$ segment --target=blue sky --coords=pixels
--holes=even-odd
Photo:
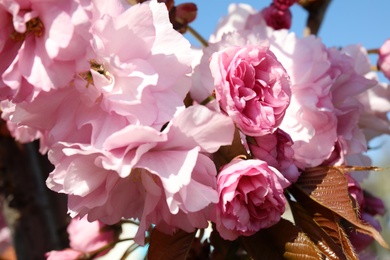
[[[390,0],[357,0],[353,1],[349,0],[333,0],[330,5],[320,31],[319,36],[328,47],[335,46],[342,46],[355,43],[360,43],[367,48],[378,48],[390,35],[390,23],[389,18],[390,4]],[[194,0],[198,7],[198,16],[192,26],[202,34],[207,39],[216,26],[219,18],[227,14],[228,5],[231,3],[238,3],[240,2],[249,4],[259,10],[269,5],[272,0],[248,0],[244,1],[222,0]],[[292,7],[293,19],[293,25],[291,29],[301,37],[306,20],[307,14],[305,10],[296,4]],[[191,1],[179,0],[175,0],[176,4]]]

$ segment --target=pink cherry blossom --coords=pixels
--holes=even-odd
[[[246,47],[232,47],[225,49],[213,54],[210,63],[210,69],[213,76],[216,90],[216,97],[223,111],[232,118],[242,132],[251,136],[258,136],[271,133],[278,127],[282,120],[290,101],[291,89],[291,84],[288,75],[283,67],[278,61],[272,52],[266,46],[248,46]]]
[[[0,38],[6,41],[1,47],[0,52],[4,58],[0,71],[2,78],[0,85],[1,93],[0,99],[12,99],[16,102],[33,99],[40,92],[61,87],[70,82],[77,70],[84,68],[89,64],[84,58],[89,47],[89,41],[91,37],[88,31],[90,24],[90,2],[75,0],[69,1],[65,0],[57,1],[12,1],[4,0],[0,2],[1,21],[3,29]]]
[[[31,128],[27,126],[19,126],[13,122],[11,120],[13,116],[15,108],[15,104],[9,101],[5,100],[1,102],[0,101],[1,118],[6,121],[7,127],[12,137],[16,140],[21,143],[27,143],[40,138],[43,137],[41,133],[35,129]]]
[[[353,59],[347,55],[334,48],[328,49],[329,58],[332,64],[329,73],[334,81],[331,88],[332,100],[337,118],[337,129],[338,139],[337,141],[340,145],[342,156],[354,154],[359,154],[366,151],[367,147],[367,142],[359,126],[360,115],[362,114],[363,106],[358,100],[357,96],[371,88],[378,83],[374,80],[370,80],[361,75],[356,72]]]
[[[269,48],[286,70],[291,80],[291,100],[280,126],[282,130],[289,134],[293,141],[294,159],[296,165],[301,168],[317,166],[332,156],[337,138],[337,119],[332,101],[331,89],[333,81],[329,73],[331,65],[326,48],[319,38],[312,36],[299,39],[294,33],[290,33],[286,30],[274,30],[266,25],[260,18],[247,24],[248,19],[242,26],[238,23],[239,31],[224,34],[220,41],[212,44],[206,49],[196,72],[202,80],[200,84],[192,87],[203,86],[207,89],[213,76],[204,66],[213,53],[221,52],[232,45],[245,47],[255,45],[264,45],[264,41],[269,41]]]
[[[216,168],[207,154],[217,151],[220,146],[230,144],[233,136],[234,126],[231,120],[226,116],[213,112],[202,106],[194,106],[186,109],[176,116],[162,132],[146,126],[129,125],[121,130],[111,135],[103,145],[104,150],[78,144],[59,144],[53,147],[49,154],[49,158],[56,168],[50,175],[47,181],[49,189],[68,194],[68,206],[72,217],[88,215],[90,221],[99,219],[109,224],[117,223],[122,217],[141,219],[135,242],[144,244],[145,232],[151,224],[155,224],[166,232],[173,232],[177,227],[190,232],[196,227],[206,227],[210,212],[210,204],[218,202],[218,198],[216,190]],[[200,197],[198,191],[202,191]]]
[[[387,39],[382,45],[379,50],[378,66],[381,71],[382,71],[386,78],[390,79],[390,39]]]
[[[283,187],[281,183],[285,182],[282,174],[274,168],[268,166],[266,162],[259,160],[245,160],[235,159],[222,168],[218,176],[218,192],[220,200],[216,208],[216,227],[222,238],[229,240],[235,240],[239,235],[249,236],[264,228],[270,227],[278,222],[285,209],[286,200],[283,194]]]
[[[90,222],[85,218],[81,219],[73,218],[67,228],[67,231],[69,235],[70,244],[70,248],[65,249],[60,251],[53,251],[46,253],[47,259],[61,259],[65,260],[72,259],[76,259],[84,254],[97,250],[112,242],[116,239],[115,228],[107,226],[99,221]],[[98,257],[103,255],[107,253],[107,249],[97,254]]]
[[[231,3],[228,8],[228,16],[221,17],[215,30],[211,35],[209,41],[211,43],[215,43],[221,41],[223,35],[231,33],[237,31],[245,29],[245,25],[247,20],[250,15],[257,13],[257,11],[251,6],[247,4],[241,3],[239,4],[235,3]]]
[[[46,253],[45,256],[47,260],[61,260],[78,259],[81,255],[82,257],[82,252],[76,251],[78,250],[69,249],[65,249],[60,251],[54,250]]]
[[[190,80],[187,74],[191,72],[191,55],[189,42],[180,34],[172,29],[165,4],[149,1],[142,4],[132,6],[119,16],[113,17],[107,15],[96,21],[92,29],[94,38],[93,44],[96,55],[92,64],[105,73],[91,70],[94,86],[102,95],[101,107],[109,113],[116,113],[128,117],[136,117],[131,122],[146,125],[154,125],[159,128],[172,118],[178,107],[183,106],[183,100],[190,88]],[[112,41],[112,39],[122,39],[124,34],[131,38],[131,49],[128,42],[122,40]]]
[[[68,226],[67,231],[69,235],[70,243],[70,248],[84,252],[89,252],[100,248],[115,240],[115,235],[114,228],[111,228],[99,221],[90,222],[85,218],[80,219],[76,218],[73,218]]]
[[[187,74],[191,69],[190,65],[189,44],[181,35],[173,30],[168,18],[168,14],[165,5],[154,2],[148,2],[130,8],[124,13],[113,18],[106,14],[103,19],[98,19],[94,25],[94,35],[93,44],[95,52],[89,52],[95,58],[90,61],[91,70],[79,73],[66,87],[41,93],[31,102],[21,102],[17,104],[11,120],[20,127],[27,126],[44,134],[49,147],[57,142],[71,142],[89,144],[100,147],[109,135],[131,124],[145,125],[153,127],[158,130],[173,117],[177,110],[184,106],[183,100],[190,87],[190,83]],[[125,32],[136,37],[132,42],[133,51],[128,51],[128,44],[124,41],[117,42],[111,41],[111,37],[118,37]],[[167,69],[166,63],[170,64],[171,69]]]
[[[282,130],[278,128],[274,133],[266,135],[252,138],[254,140],[248,142],[250,150],[254,158],[262,160],[266,162],[270,166],[274,167],[282,173],[290,183],[294,183],[299,177],[300,173],[294,163],[292,157],[293,159],[294,152],[291,147],[293,143],[289,135]]]
[[[359,119],[359,126],[364,133],[367,140],[368,141],[382,134],[390,134],[390,122],[386,115],[390,109],[390,97],[389,84],[386,82],[379,82],[378,74],[372,71],[371,70],[371,64],[366,49],[360,45],[349,45],[340,50],[349,56],[354,60],[355,70],[358,74],[365,76],[366,78],[377,82],[375,86],[359,94],[357,98],[362,105],[362,110]]]

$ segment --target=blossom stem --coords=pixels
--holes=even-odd
[[[375,65],[371,65],[371,71],[380,71],[378,67]]]
[[[204,105],[205,105],[209,103],[210,102],[216,98],[212,95],[209,96],[199,104]]]
[[[133,244],[128,248],[127,249],[120,259],[121,260],[126,260],[129,255],[138,248],[139,248],[139,245],[135,243]]]
[[[207,47],[208,46],[208,42],[194,29],[192,27],[188,25],[187,28],[190,33],[201,43],[203,47]]]
[[[379,53],[379,49],[368,49],[367,52],[369,54],[378,54]]]

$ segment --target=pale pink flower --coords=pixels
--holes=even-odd
[[[248,46],[246,47],[230,47],[213,54],[210,63],[210,69],[213,76],[216,93],[216,97],[219,102],[221,108],[226,114],[230,116],[244,134],[251,136],[258,136],[271,133],[277,128],[283,119],[286,110],[290,101],[291,89],[291,85],[288,74],[272,52],[265,46]]]
[[[241,3],[239,4],[233,3],[228,6],[228,15],[223,17],[219,20],[218,24],[215,30],[211,35],[209,41],[211,43],[215,43],[221,41],[224,34],[228,34],[237,31],[245,29],[246,22],[249,16],[257,13],[257,10],[251,6],[247,4]]]
[[[277,223],[280,219],[285,209],[286,200],[283,193],[284,188],[281,183],[285,182],[282,174],[272,167],[268,166],[266,162],[259,160],[247,160],[235,159],[222,168],[218,176],[218,192],[220,200],[216,207],[216,227],[222,238],[229,240],[235,240],[239,235],[249,236],[264,228],[267,228]]]
[[[292,84],[292,92],[291,101],[281,125],[280,128],[289,134],[293,140],[294,158],[296,165],[301,168],[317,166],[330,157],[334,149],[334,145],[337,139],[337,118],[335,114],[330,91],[333,81],[329,74],[331,64],[328,58],[327,50],[323,44],[319,39],[312,36],[301,38],[296,37],[293,33],[289,33],[285,30],[275,31],[271,36],[266,36],[271,38],[270,47],[287,71],[290,76]]]
[[[91,71],[94,86],[101,95],[101,108],[110,113],[115,113],[127,117],[129,121],[135,124],[149,125],[159,129],[174,116],[178,107],[184,106],[183,101],[192,84],[187,74],[191,72],[191,54],[189,42],[179,33],[172,29],[165,4],[154,1],[149,1],[142,4],[132,6],[123,13],[114,17],[107,15],[96,21],[92,29],[94,50],[96,55],[93,66],[100,68]],[[131,43],[123,39],[123,34],[131,39]]]
[[[7,127],[12,137],[16,140],[21,143],[26,143],[31,142],[42,137],[42,134],[37,130],[33,128],[24,125],[20,126],[11,121],[15,110],[15,104],[9,101],[5,100],[0,102],[0,104],[1,118],[6,121]]]
[[[76,250],[70,249],[65,249],[60,251],[54,250],[46,253],[45,256],[47,260],[63,260],[78,259],[83,253]]]
[[[355,69],[354,60],[349,56],[341,52],[337,48],[328,49],[329,58],[332,64],[330,69],[329,74],[334,81],[331,88],[332,100],[337,118],[337,129],[338,139],[337,141],[340,145],[342,156],[354,154],[359,154],[367,150],[367,142],[363,133],[359,127],[359,122],[363,107],[356,96],[366,91],[376,85],[376,81],[367,79],[362,75],[358,74]]]
[[[191,69],[190,65],[189,44],[182,35],[173,30],[168,18],[168,14],[164,4],[159,4],[153,1],[131,7],[124,13],[115,17],[107,15],[96,21],[93,28],[94,34],[93,45],[96,53],[90,53],[94,58],[90,63],[91,69],[77,75],[68,86],[58,89],[40,93],[32,102],[18,102],[11,120],[20,126],[30,127],[44,134],[49,147],[57,142],[70,142],[88,144],[98,147],[102,147],[102,143],[112,134],[131,124],[151,126],[158,130],[171,119],[176,112],[184,106],[183,100],[190,87],[190,83],[187,74]],[[112,41],[113,37],[122,37],[122,35],[132,35],[133,39],[130,45],[125,41]],[[166,63],[171,64],[168,70]],[[128,50],[129,45],[132,49]]]
[[[262,136],[255,137],[248,142],[250,150],[254,158],[262,160],[266,162],[270,166],[274,167],[281,172],[290,183],[294,183],[299,177],[300,173],[294,163],[293,158],[294,152],[292,148],[293,142],[288,134],[281,129],[277,129],[274,133]]]
[[[367,140],[368,141],[374,138],[384,134],[390,134],[390,122],[387,115],[390,110],[390,84],[383,82],[379,82],[377,85],[367,91],[361,93],[358,97],[359,102],[363,105],[363,110],[360,116],[359,121],[359,126],[363,131]],[[378,79],[375,73],[370,73],[367,77],[374,79]]]
[[[356,97],[362,105],[362,109],[359,120],[359,126],[363,131],[367,140],[368,141],[382,134],[390,134],[390,122],[387,115],[390,110],[390,95],[389,84],[385,82],[379,82],[378,74],[372,71],[371,70],[371,64],[367,52],[367,50],[360,45],[350,45],[343,48],[341,51],[354,59],[355,71],[359,74],[365,76],[366,78],[377,82],[375,86],[363,92]]]
[[[73,218],[67,228],[68,233],[70,242],[70,247],[63,250],[57,251],[51,251],[46,254],[47,259],[64,259],[62,260],[76,259],[82,255],[82,254],[91,252],[99,249],[112,242],[116,239],[116,236],[114,228],[111,228],[99,221],[90,222],[85,218],[79,219],[77,218]],[[96,256],[101,256],[108,252],[105,250],[100,253]]]
[[[390,39],[387,39],[382,45],[379,50],[378,67],[383,73],[386,78],[390,79]]]
[[[68,226],[67,231],[69,235],[70,245],[71,248],[80,251],[85,252],[89,252],[100,248],[115,240],[115,233],[113,228],[111,228],[99,221],[90,222],[85,218],[80,219],[76,218],[73,218]]]
[[[0,1],[1,27],[5,27],[0,36],[5,42],[0,48],[0,52],[4,58],[0,71],[2,78],[0,83],[1,99],[12,99],[16,102],[33,99],[41,91],[46,91],[64,86],[71,81],[76,71],[84,68],[88,65],[85,59],[86,52],[89,47],[89,41],[91,37],[88,31],[90,26],[90,2],[77,0],[45,1],[12,1],[4,0]]]
[[[152,223],[166,232],[171,232],[178,228],[191,232],[196,227],[206,227],[210,212],[210,205],[219,201],[216,190],[216,168],[207,154],[217,151],[221,145],[227,145],[231,143],[234,130],[234,126],[231,120],[226,116],[213,112],[202,106],[195,106],[186,109],[172,119],[163,132],[144,126],[129,125],[121,130],[111,135],[103,145],[104,150],[78,144],[59,144],[53,147],[49,154],[50,160],[56,167],[47,180],[48,187],[53,190],[68,194],[68,206],[72,217],[88,215],[90,221],[99,219],[110,224],[115,223],[122,218],[137,218],[141,221],[136,237],[136,242],[142,244],[146,231]]]
[[[93,103],[88,100],[94,96],[86,90],[92,90],[93,88],[85,88],[86,82],[80,80],[81,90],[85,90],[85,93],[78,91],[78,87],[69,87],[40,93],[32,102],[22,102],[17,104],[11,120],[19,126],[26,126],[40,132],[45,137],[45,145],[49,148],[57,142],[71,142],[89,144],[101,147],[107,136],[129,124],[128,120],[122,116],[115,114],[109,114],[101,109],[98,102]]]

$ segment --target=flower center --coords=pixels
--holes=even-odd
[[[89,61],[91,65],[91,69],[96,71],[100,74],[105,76],[109,81],[110,79],[110,73],[106,70],[105,69],[103,65],[99,63],[92,59],[92,60]],[[85,72],[79,73],[79,76],[83,79],[87,81],[86,89],[87,88],[90,86],[88,85],[94,85],[92,73],[89,71],[87,72]]]
[[[27,22],[26,25],[26,30],[24,33],[20,33],[16,31],[15,30],[12,34],[11,32],[10,38],[15,41],[21,41],[25,40],[26,36],[30,34],[32,34],[36,36],[36,37],[40,37],[42,36],[44,32],[44,28],[43,24],[39,18],[37,17],[35,17]]]
[[[159,179],[159,177],[151,173],[147,170],[142,168],[134,168],[136,169],[132,169],[132,170],[129,177],[130,177],[133,183],[137,183],[142,182],[142,175],[147,175],[156,183],[158,183]]]

